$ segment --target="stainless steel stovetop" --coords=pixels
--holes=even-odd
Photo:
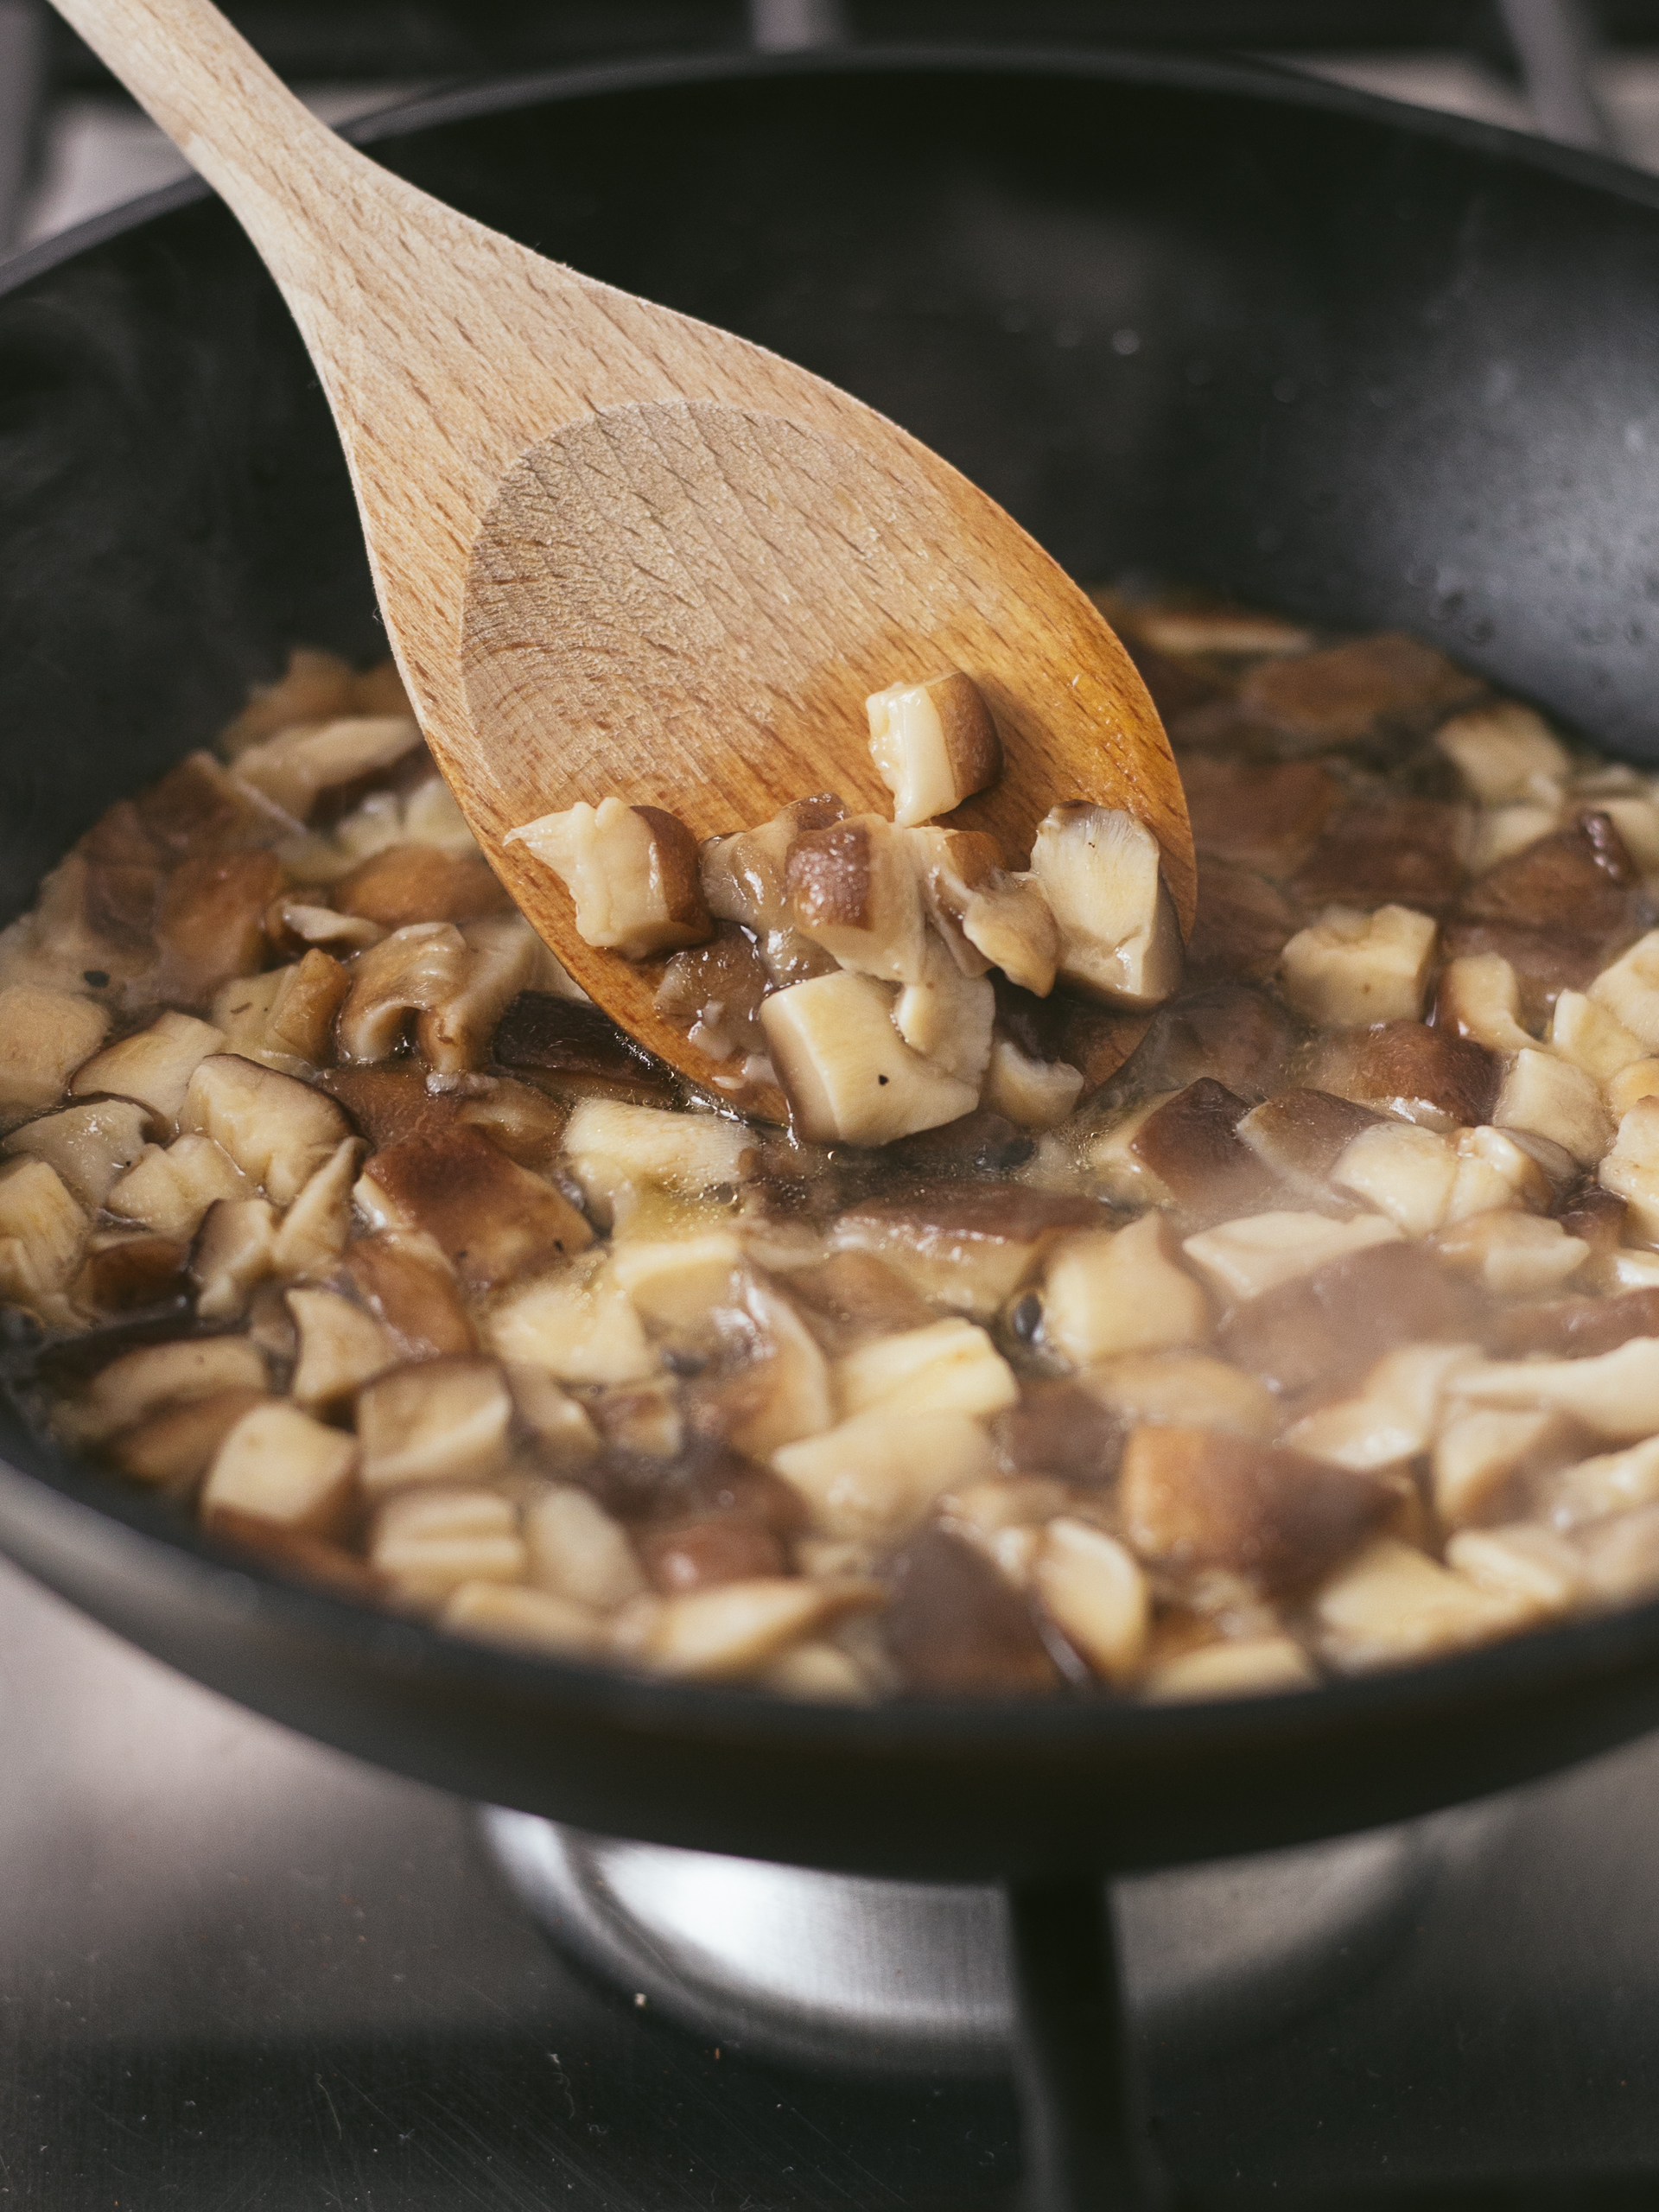
[[[977,2211],[1015,2203],[1019,2164],[1013,2091],[998,2075],[780,2063],[731,2044],[729,2013],[704,2035],[556,1952],[492,1864],[474,1808],[318,1748],[182,1681],[0,1567],[0,2207],[6,2212],[635,2212]],[[1143,2052],[1158,2143],[1186,2202],[1352,2204],[1408,2188],[1413,2205],[1623,2206],[1659,2202],[1659,1740],[1358,1856],[1367,1881],[1391,1853],[1416,1870],[1395,1902],[1263,1988],[1257,2005],[1215,2009],[1148,1987]],[[1126,1895],[1132,1984],[1139,1928],[1173,1928],[1169,1884]],[[1238,1892],[1247,1901],[1297,1887],[1261,1866]],[[1236,1990],[1236,1929],[1205,1937]]]

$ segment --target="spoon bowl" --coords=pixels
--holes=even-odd
[[[673,812],[697,838],[758,824],[795,798],[833,789],[855,810],[887,813],[891,801],[869,755],[863,701],[872,692],[956,666],[975,679],[995,715],[1006,760],[1000,782],[955,810],[950,823],[995,835],[1008,866],[1024,866],[1036,824],[1056,802],[1083,799],[1130,810],[1154,833],[1184,934],[1195,906],[1192,844],[1179,778],[1156,713],[1123,647],[1089,599],[996,503],[889,420],[822,379],[747,341],[576,274],[458,214],[346,146],[294,99],[207,0],[55,0],[67,18],[224,197],[273,273],[315,363],[346,452],[390,643],[429,743],[479,842],[534,927],[592,998],[645,1046],[716,1093],[722,1069],[656,1009],[660,967],[588,946],[560,880],[506,837],[533,817],[612,795]],[[1096,1084],[1132,1050],[1146,1019],[1077,1004],[1063,1051]],[[765,1119],[787,1118],[781,1092],[760,1085],[743,1103]]]

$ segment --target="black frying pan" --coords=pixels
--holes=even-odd
[[[1140,566],[1344,626],[1407,625],[1626,753],[1659,759],[1659,184],[1604,162],[1262,73],[1141,60],[877,56],[702,62],[569,76],[435,101],[362,132],[392,165],[466,211],[583,269],[777,346],[889,411],[988,487],[1084,579]],[[801,1708],[745,1691],[663,1685],[453,1642],[237,1564],[142,1497],[53,1453],[0,1412],[0,1542],[22,1564],[99,1618],[201,1681],[324,1740],[459,1791],[626,1835],[874,1872],[958,1877],[1151,1864],[1284,1842],[1413,1814],[1605,1748],[1659,1720],[1659,1604],[1416,1670],[1288,1697],[1162,1710],[1095,1701],[900,1703],[870,1711]],[[188,184],[11,264],[0,298],[0,892],[9,913],[98,810],[210,735],[296,640],[372,655],[379,635],[342,465],[315,382],[274,292],[228,215]]]

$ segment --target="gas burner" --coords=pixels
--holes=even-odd
[[[480,1815],[485,1842],[514,1894],[555,1943],[596,1975],[700,2037],[765,2059],[857,2073],[970,2076],[1006,2073],[1016,2040],[1007,1898],[999,1888],[882,1881],[597,1837],[527,1815],[493,1808]],[[1446,1871],[1464,1864],[1502,1815],[1478,1808],[1316,1847],[1128,1878],[1115,1885],[1126,1997],[1137,2037],[1217,2052],[1288,2023],[1359,1985],[1401,1942]]]

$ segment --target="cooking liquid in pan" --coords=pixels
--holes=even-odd
[[[1109,598],[1179,751],[1202,867],[1185,982],[1114,1080],[1070,1113],[1033,1081],[1025,1124],[988,1109],[874,1152],[816,1146],[708,1110],[575,992],[500,891],[430,766],[392,678],[304,654],[225,736],[95,824],[0,944],[0,1287],[22,1315],[13,1386],[63,1440],[304,1573],[477,1637],[825,1698],[918,1689],[1191,1697],[1281,1688],[1428,1656],[1650,1593],[1659,1584],[1659,798],[1636,771],[1596,758],[1409,638],[1321,639],[1268,615]],[[1064,1064],[1057,1003],[999,988],[998,1039],[1034,1069]]]

